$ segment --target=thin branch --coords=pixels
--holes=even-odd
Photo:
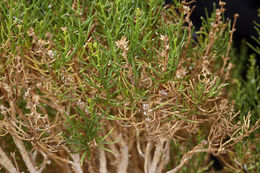
[[[1,147],[0,148],[0,163],[8,172],[13,173],[18,173],[17,169],[16,169],[11,161],[7,156],[4,151],[3,151]]]
[[[32,173],[38,173],[38,171],[33,164],[30,157],[29,156],[24,145],[22,141],[13,135],[12,136],[14,141],[17,147],[18,148],[21,155],[27,167],[29,172]]]
[[[144,154],[141,149],[140,144],[140,130],[137,130],[136,134],[137,140],[137,148],[139,155],[143,157],[144,158],[145,157]]]
[[[80,161],[80,154],[78,153],[72,153],[67,147],[63,146],[63,147],[67,152],[72,159],[74,161],[70,161],[67,163],[71,164],[71,167],[72,165],[74,171],[76,172],[74,173],[83,173],[82,166],[81,168]]]
[[[156,173],[157,167],[158,164],[160,160],[163,153],[163,145],[165,141],[165,139],[160,139],[160,142],[156,144],[154,155],[152,163],[150,168],[149,173]]]
[[[145,156],[145,160],[144,167],[145,173],[148,173],[149,169],[149,167],[151,164],[151,158],[150,154],[152,147],[152,143],[150,142],[148,142],[146,146]]]
[[[43,155],[44,159],[40,166],[39,171],[40,173],[43,172],[43,171],[46,167],[46,165],[51,163],[49,159],[48,155],[43,152],[40,151],[41,154]]]
[[[204,152],[212,152],[214,150],[218,150],[216,149],[210,149],[212,148],[203,149],[203,148],[207,143],[204,142],[206,141],[202,141],[202,143],[197,145],[198,146],[196,146],[190,151],[183,155],[183,156],[179,165],[173,169],[169,171],[165,172],[168,173],[175,173],[179,171],[192,157],[195,153]]]
[[[73,161],[73,165],[72,165],[75,172],[76,173],[83,173],[82,166],[81,168],[80,161],[80,154],[79,153],[75,153],[73,154],[70,152],[69,154]]]
[[[121,161],[119,163],[118,168],[117,166],[118,173],[127,173],[128,163],[129,156],[128,153],[128,145],[127,145],[122,137],[121,133],[119,136],[119,142],[121,154]]]
[[[106,165],[107,163],[106,159],[105,152],[103,149],[99,149],[99,158],[100,166],[99,171],[100,169],[100,173],[107,173],[107,169]]]
[[[169,138],[166,142],[163,153],[160,164],[158,167],[158,171],[156,172],[161,173],[168,163],[170,159],[170,142]]]

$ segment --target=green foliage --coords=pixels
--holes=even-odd
[[[212,146],[207,143],[201,149],[205,152],[198,152],[182,167],[181,172],[206,172],[213,164],[208,158],[207,152],[217,152],[216,147],[234,130],[229,115],[235,116],[230,104],[226,103],[225,91],[229,69],[224,62],[229,54],[231,23],[222,23],[220,17],[215,13],[203,20],[202,30],[198,32],[198,41],[191,40],[194,30],[187,16],[191,12],[189,8],[183,8],[179,0],[174,0],[175,6],[167,11],[162,7],[163,1],[152,0],[148,1],[138,0],[98,0],[88,1],[70,0],[50,1],[24,0],[18,1],[9,0],[0,2],[0,17],[1,21],[0,36],[0,109],[0,132],[9,133],[5,138],[11,141],[18,137],[30,158],[33,151],[39,151],[44,159],[34,157],[36,163],[43,162],[43,168],[48,159],[47,156],[52,156],[62,150],[70,153],[61,159],[71,159],[69,168],[78,165],[74,162],[77,154],[81,155],[80,163],[96,167],[100,158],[95,157],[98,151],[105,151],[109,166],[113,167],[112,159],[122,159],[124,155],[138,158],[131,161],[131,169],[140,168],[140,164],[146,164],[149,152],[147,147],[151,145],[149,158],[155,153],[161,140],[169,145],[162,143],[162,148],[170,148],[170,159],[167,169],[169,170],[183,163],[182,157],[192,148],[208,140],[216,143]],[[239,80],[233,92],[236,103],[236,109],[240,111],[242,124],[245,116],[250,110],[253,116],[252,123],[259,119],[260,111],[260,81],[259,70],[255,64],[254,56],[251,56],[247,82]],[[241,159],[246,148],[242,143],[237,143],[235,158]],[[12,148],[6,147],[1,142],[0,147],[6,149],[5,152],[12,152]],[[122,152],[125,146],[132,150],[127,153]],[[139,156],[141,150],[147,150],[144,157]],[[142,139],[138,141],[136,135],[139,131]],[[257,153],[248,166],[257,160]],[[19,156],[18,163],[27,157]],[[253,48],[258,54],[260,48]],[[135,148],[139,141],[141,148]],[[216,131],[219,126],[224,131]],[[181,139],[186,140],[185,146]],[[12,146],[18,145],[12,141]],[[159,158],[163,160],[163,153]]]
[[[258,34],[258,37],[257,38],[253,37],[253,39],[258,45],[259,46],[255,47],[250,44],[247,45],[252,49],[259,55],[260,55],[260,24],[259,24],[255,22],[255,28]]]
[[[249,43],[245,44],[244,40],[241,47],[240,51],[240,55],[236,55],[235,57],[232,57],[235,65],[233,72],[233,77],[235,82],[232,86],[232,98],[235,102],[235,107],[240,113],[240,120],[244,122],[244,117],[249,111],[252,115],[251,121],[251,125],[260,120],[260,74],[259,67],[256,63],[256,57],[260,55],[260,50],[258,46],[254,47]],[[235,164],[237,169],[250,172],[259,172],[260,166],[258,163],[260,154],[259,147],[259,140],[257,136],[259,134],[260,130],[259,128],[253,135],[251,135],[249,139],[244,140],[244,142],[238,143],[235,147],[235,153],[231,153],[231,159],[235,161],[235,158],[239,159],[239,165]],[[253,38],[260,47],[260,34],[259,29],[260,25],[256,23],[255,29],[257,30],[258,36],[257,38]],[[247,51],[248,47],[247,46],[255,51],[256,55],[255,54],[249,55]],[[241,71],[246,71],[246,78],[243,78]],[[249,65],[245,67],[246,61],[249,57]]]
[[[260,94],[259,96],[260,88],[260,81],[259,68],[260,67],[256,66],[256,62],[253,55],[250,58],[250,64],[251,64],[249,69],[247,72],[247,80],[245,81],[246,80],[237,81],[237,87],[235,91],[234,92],[234,99],[236,102],[237,109],[240,110],[242,115],[246,114],[250,111],[252,113],[253,117],[253,122],[257,121],[259,119],[260,111]]]
[[[233,92],[233,99],[234,99],[236,103],[236,107],[240,112],[242,116],[240,116],[240,119],[243,119],[243,115],[246,115],[249,111],[253,114],[252,123],[256,122],[260,117],[260,75],[259,66],[257,66],[256,61],[256,55],[250,55],[247,54],[247,49],[246,45],[242,44],[241,48],[241,52],[240,59],[238,58],[240,60],[235,60],[236,57],[234,57],[234,62],[235,66],[234,73],[234,78],[236,78],[236,83]],[[253,38],[260,47],[260,33],[259,29],[260,25],[256,23],[256,27],[255,27],[258,33],[258,38]],[[254,47],[250,44],[246,44],[258,54],[258,56],[260,55],[259,48],[258,46]],[[243,79],[241,75],[240,71],[243,71],[246,70],[246,79]],[[249,55],[249,58],[249,63],[248,67],[245,67],[246,62],[246,58],[248,58]]]

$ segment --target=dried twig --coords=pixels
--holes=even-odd
[[[14,141],[17,147],[18,148],[21,155],[26,165],[29,172],[32,173],[39,173],[39,172],[33,164],[31,158],[29,156],[28,152],[27,152],[25,147],[22,141],[22,140],[19,139],[13,135],[12,136]]]
[[[155,150],[152,163],[149,170],[149,173],[156,173],[157,171],[157,166],[160,161],[162,155],[164,142],[167,140],[164,139],[160,139],[159,143],[156,144],[155,149]]]
[[[150,165],[151,165],[151,155],[150,157],[152,148],[152,142],[147,142],[146,146],[145,155],[144,170],[145,173],[148,173]]]
[[[184,154],[181,160],[181,162],[178,166],[173,169],[169,171],[166,172],[169,173],[175,173],[179,171],[183,166],[185,164],[192,158],[193,154],[200,152],[207,152],[212,150],[210,149],[202,149],[204,145],[205,146],[207,144],[206,141],[202,141],[202,143],[194,147],[191,151],[186,153],[187,154]]]
[[[1,164],[8,172],[13,173],[18,173],[17,169],[16,169],[11,161],[7,156],[3,150],[2,149],[0,145],[0,162]]]
[[[99,169],[101,173],[107,173],[107,168],[106,164],[107,164],[105,153],[106,152],[102,149],[99,149],[99,162],[100,166],[99,164]]]
[[[122,137],[122,135],[119,135],[119,139],[120,153],[121,151],[120,158],[121,160],[118,165],[117,168],[118,173],[127,173],[129,155],[128,150],[128,145],[127,145]]]

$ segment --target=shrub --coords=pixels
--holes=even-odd
[[[37,1],[18,1],[1,1],[1,17],[5,25],[1,25],[1,76],[0,81],[1,125],[2,139],[0,151],[0,163],[9,172],[29,171],[34,173],[43,171],[56,172],[60,169],[77,172],[165,172],[172,173],[180,170],[199,171],[207,170],[210,165],[205,152],[216,156],[228,153],[241,141],[258,127],[259,119],[254,125],[250,124],[251,112],[244,112],[242,121],[234,121],[239,112],[234,110],[234,103],[230,102],[226,90],[230,76],[231,64],[229,60],[234,24],[221,20],[224,9],[224,3],[220,2],[221,8],[216,10],[205,22],[196,42],[192,39],[193,31],[192,24],[189,18],[191,11],[189,6],[176,2],[175,6],[167,10],[162,7],[162,1],[140,1],[134,2],[125,0],[107,1],[100,0],[86,1],[61,1],[57,2]],[[201,160],[197,163],[191,158],[195,155]],[[226,162],[227,166],[232,160]]]

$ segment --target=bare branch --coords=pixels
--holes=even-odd
[[[13,135],[12,136],[14,141],[17,147],[18,148],[21,155],[27,167],[29,172],[32,173],[38,173],[38,171],[33,164],[30,157],[29,156],[24,145],[22,141]]]
[[[103,149],[99,149],[99,156],[100,168],[99,169],[101,173],[107,173],[107,169],[106,164],[107,164],[106,160],[105,151]]]
[[[77,173],[83,173],[83,172],[82,168],[80,164],[80,154],[78,153],[72,153],[67,147],[63,146],[63,148],[67,151],[69,155],[72,159],[74,161],[69,161],[69,165],[70,163],[71,165],[72,166],[74,171]]]
[[[121,154],[120,155],[121,161],[120,161],[118,166],[117,167],[118,173],[127,173],[128,161],[129,156],[128,153],[128,145],[127,145],[122,137],[121,133],[119,136],[119,142]]]
[[[163,153],[162,154],[163,150],[163,145],[165,141],[165,139],[160,139],[160,142],[156,144],[154,155],[152,163],[150,168],[149,173],[156,173],[157,167],[158,164]]]
[[[4,151],[3,151],[1,147],[0,148],[0,162],[1,164],[8,172],[13,173],[18,173],[17,169],[15,168],[11,161],[7,156]]]
[[[151,165],[151,155],[150,157],[151,153],[150,154],[152,147],[152,142],[148,142],[146,146],[145,157],[144,169],[145,173],[148,173],[150,165]]]

